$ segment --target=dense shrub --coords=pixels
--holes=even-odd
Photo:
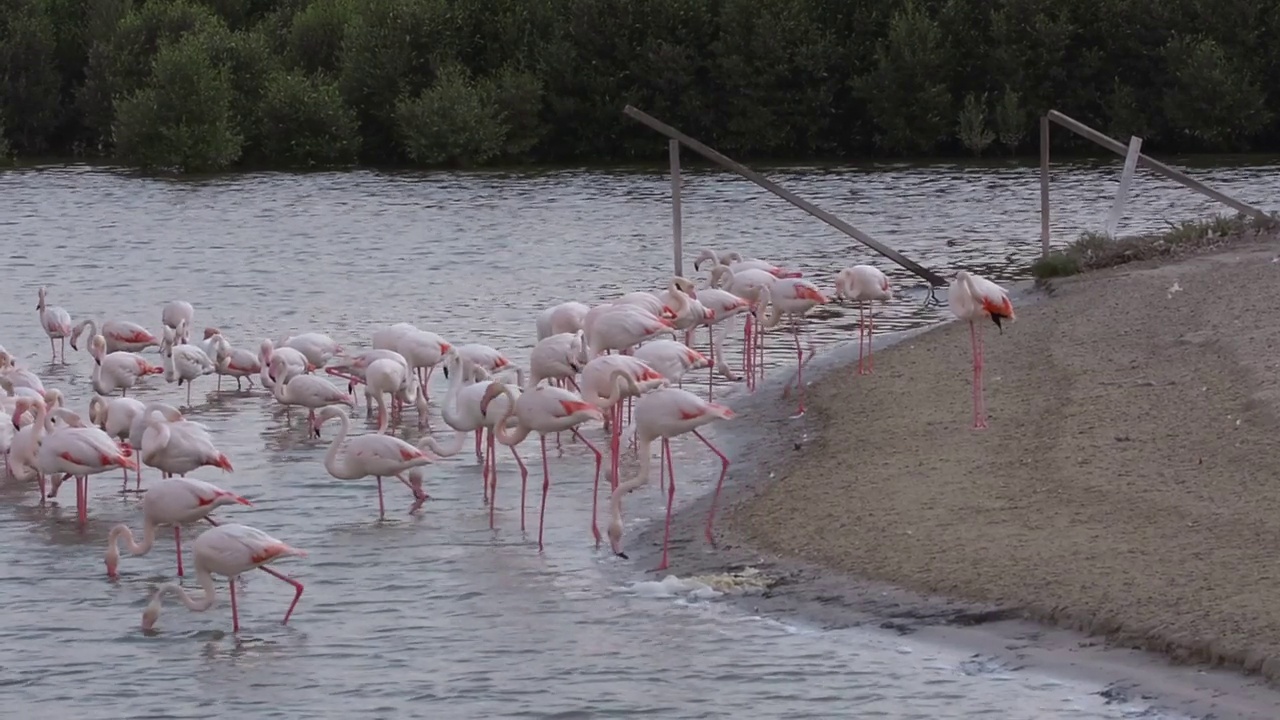
[[[1152,152],[1280,150],[1280,6],[1269,0],[1177,0],[703,0],[0,0],[0,105],[6,116],[3,135],[14,153],[100,154],[148,164],[220,167],[229,162],[296,164],[344,162],[353,154],[370,163],[471,164],[490,162],[613,160],[662,156],[664,141],[620,113],[631,103],[700,139],[742,158],[835,159],[865,156],[1035,152],[1036,118],[1052,107],[1119,137],[1137,133]],[[172,115],[166,99],[199,73],[218,78],[193,104],[230,109],[198,120]],[[218,129],[203,146],[183,133],[197,121]],[[1067,133],[1054,133],[1055,152],[1093,146]],[[202,37],[200,54],[190,46],[183,61],[173,54],[191,36]]]

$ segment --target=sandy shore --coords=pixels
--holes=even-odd
[[[954,323],[911,335],[876,353],[876,375],[859,378],[847,363],[848,351],[830,353],[812,366],[811,410],[803,420],[787,420],[793,405],[779,400],[775,383],[733,405],[752,421],[735,427],[727,506],[717,552],[700,539],[707,498],[682,509],[673,528],[673,574],[693,576],[753,565],[779,580],[767,594],[742,600],[765,614],[794,615],[829,627],[871,623],[903,632],[929,633],[1124,688],[1118,692],[1155,696],[1172,710],[1221,718],[1280,718],[1280,696],[1257,677],[1280,681],[1280,572],[1273,563],[1280,531],[1279,315],[1274,311],[1280,247],[1254,242],[1165,265],[1138,264],[1054,282],[1046,293],[1015,297],[1020,319],[1001,335],[988,327],[986,371],[990,431],[971,432],[968,327]],[[637,537],[636,551],[654,548],[656,527]],[[1194,667],[1174,669],[1148,651]],[[1206,671],[1205,664],[1251,673]],[[1051,631],[1031,620],[1082,633]]]

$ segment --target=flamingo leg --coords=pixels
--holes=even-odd
[[[482,437],[483,429],[478,427],[475,431],[475,452],[477,459],[481,459],[483,454],[482,447]]]
[[[188,408],[192,407],[191,402],[191,396],[192,384],[189,380],[187,383],[187,401],[186,403]]]
[[[385,504],[383,490],[382,478],[379,475],[376,479],[378,491],[379,507],[379,520],[385,520]]]
[[[416,501],[410,506],[409,515],[418,511],[430,496],[422,489],[420,483],[416,485],[402,475],[396,477],[413,492]]]
[[[51,336],[49,337],[51,349],[51,363],[56,362],[57,360],[57,351],[55,342],[53,337]]]
[[[513,457],[516,461],[521,471],[521,527],[522,533],[525,529],[526,497],[528,474],[528,469],[517,451],[515,446],[508,446]],[[545,500],[547,489],[547,481],[544,476],[543,501],[543,512],[545,512]],[[544,470],[546,465],[545,446],[545,436],[542,436]]]
[[[599,483],[602,466],[602,453],[575,428],[571,428],[570,432],[579,439],[592,451],[595,456],[595,474],[593,482],[592,525],[592,532],[598,547],[601,539],[597,520]]]
[[[180,578],[184,576],[184,572],[181,539],[181,526],[176,524],[174,526],[174,532],[177,561],[177,574]]]
[[[663,546],[662,556],[659,564],[653,571],[660,571],[668,568],[668,559],[670,532],[670,525],[674,506],[675,482],[669,438],[662,438],[660,464],[665,463],[670,480],[667,491],[667,507],[664,525]]]
[[[743,359],[743,373],[746,379],[746,384],[749,391],[753,390],[754,386],[752,372],[752,354],[753,316],[749,313],[744,324]]]
[[[714,326],[708,326],[709,343],[708,370],[708,400],[714,400],[714,380],[717,360],[716,356],[715,337],[715,331]]]
[[[546,505],[550,486],[549,468],[546,445],[546,435],[541,435],[540,440],[544,478],[543,479],[541,504],[539,518],[538,543],[540,553],[544,548],[543,536]]]
[[[980,326],[977,330],[977,371],[979,411],[978,421],[980,430],[988,428],[987,419],[987,414],[985,402],[985,385],[984,381],[985,367],[985,342],[983,329]]]
[[[805,396],[805,387],[803,379],[803,375],[804,357],[800,341],[800,320],[793,318],[792,325],[794,343],[797,356],[797,360],[796,381],[799,407],[795,417],[799,417],[805,414],[804,400]]]
[[[709,441],[697,430],[693,430],[692,434],[696,437],[721,459],[722,468],[713,495],[710,509],[708,515],[705,534],[709,544],[716,546],[713,534],[713,525],[719,496],[730,465],[730,461],[725,454]]]
[[[239,633],[240,628],[238,617],[238,609],[235,585],[235,578],[231,577],[229,580],[229,588],[233,618],[233,632]]]
[[[486,453],[489,469],[490,528],[495,529],[496,490],[497,486],[496,461],[497,463],[494,441],[494,434],[491,428],[486,433],[487,448]]]
[[[873,347],[872,343],[874,330],[874,305],[868,302],[867,321],[868,322],[866,339],[867,345],[867,374],[872,374],[874,365],[873,354]]]
[[[865,374],[864,367],[864,342],[866,334],[865,317],[865,305],[859,300],[859,320],[858,324],[859,334],[859,353],[857,373],[859,375]]]
[[[88,483],[87,476],[77,477],[78,513],[79,522],[82,527],[87,524],[87,509]]]

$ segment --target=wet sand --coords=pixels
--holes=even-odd
[[[795,406],[779,398],[778,379],[732,405],[752,421],[736,423],[730,443],[734,465],[722,501],[718,551],[701,539],[709,497],[684,507],[673,524],[673,574],[699,576],[752,565],[778,580],[772,590],[739,600],[763,614],[789,616],[830,627],[864,624],[965,643],[977,652],[1096,680],[1121,697],[1155,696],[1158,705],[1195,716],[1280,718],[1280,696],[1260,678],[1280,681],[1280,570],[1274,566],[1280,531],[1280,353],[1279,245],[1250,241],[1223,251],[1166,264],[1137,264],[1053,282],[1047,290],[1015,295],[1020,318],[1002,334],[987,327],[986,381],[990,431],[971,431],[969,327],[955,322],[892,340],[877,353],[875,375],[857,377],[847,347],[824,354],[810,368],[810,411],[802,420],[787,419]],[[661,525],[643,531],[633,545],[643,564],[655,559]]]

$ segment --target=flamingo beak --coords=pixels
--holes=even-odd
[[[829,299],[821,292],[815,289],[809,288],[804,288],[804,298],[820,304],[825,304],[829,302]]]
[[[235,501],[239,504],[248,506],[252,506],[252,504],[247,498],[240,496],[235,496]]]

